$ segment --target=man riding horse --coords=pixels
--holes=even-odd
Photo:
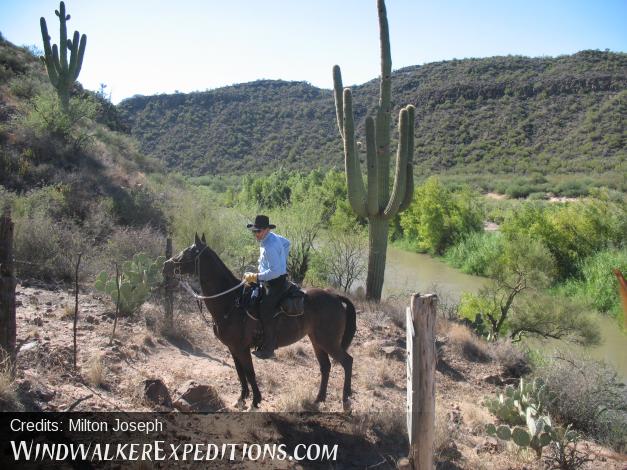
[[[260,349],[253,353],[259,358],[266,359],[273,357],[276,346],[275,312],[280,299],[289,286],[287,282],[287,261],[291,244],[289,240],[270,231],[277,227],[269,222],[269,218],[264,215],[257,215],[253,224],[247,224],[247,228],[253,232],[260,245],[260,255],[258,261],[258,273],[246,272],[243,279],[249,283],[260,283],[264,287],[265,292],[260,305],[260,317],[263,327],[263,343]]]

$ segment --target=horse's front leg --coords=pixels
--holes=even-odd
[[[243,367],[241,363],[235,354],[231,350],[231,352],[235,366],[241,386],[241,393],[239,398],[235,405],[236,408],[243,409],[245,405],[245,401],[249,395],[249,389],[247,380],[245,372]]]
[[[262,399],[262,397],[257,384],[252,358],[250,351],[250,349],[246,348],[237,355],[237,359],[239,360],[245,374],[245,376],[252,389],[253,397],[253,401],[252,406],[257,408]]]

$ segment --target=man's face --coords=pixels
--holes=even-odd
[[[257,231],[254,232],[255,237],[257,241],[260,241],[264,239],[269,230],[269,228],[267,228]]]

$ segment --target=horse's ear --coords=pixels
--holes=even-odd
[[[198,245],[201,243],[201,242],[198,236],[198,234],[196,231],[195,236],[195,244]]]
[[[203,232],[201,239],[201,240],[205,245],[206,243],[205,233]]]

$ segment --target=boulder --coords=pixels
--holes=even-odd
[[[140,383],[140,389],[143,399],[155,405],[170,408],[172,407],[172,402],[170,394],[165,384],[159,379],[146,379]]]
[[[191,380],[179,387],[180,395],[173,403],[172,406],[177,409],[184,412],[217,412],[225,407],[224,403],[215,389],[209,385],[200,384]]]

